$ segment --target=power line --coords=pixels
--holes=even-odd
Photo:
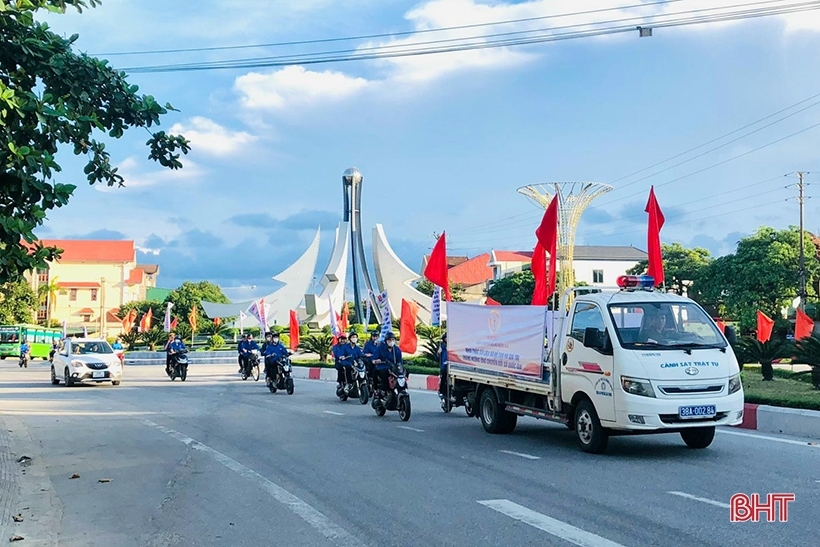
[[[787,5],[695,17],[659,22],[632,19],[633,24],[599,29],[590,29],[559,34],[551,33],[528,37],[486,41],[487,36],[476,36],[445,41],[481,40],[480,42],[454,45],[419,48],[417,44],[396,44],[367,48],[374,51],[370,53],[360,53],[364,50],[347,50],[280,56],[255,59],[243,59],[211,62],[133,67],[122,69],[134,73],[180,72],[225,69],[245,69],[317,64],[395,58],[516,46],[587,37],[600,36],[626,32],[634,32],[637,23],[654,28],[659,28],[732,21],[820,9],[820,2],[814,1]],[[761,2],[691,11],[725,10],[734,7],[769,3],[783,0],[770,0]],[[668,17],[688,12],[655,15],[650,18]],[[576,26],[594,26],[601,23],[591,23],[580,25],[570,25],[564,28]],[[395,51],[383,51],[402,47],[406,49]],[[341,55],[350,51],[355,52],[345,55]],[[562,27],[557,27],[550,30],[557,30]],[[530,33],[536,31],[520,31]]]
[[[592,10],[516,19],[437,28],[353,36],[254,44],[153,50],[95,53],[91,55],[105,57],[147,55],[177,53],[199,52],[222,51],[304,45],[350,41],[359,41],[380,38],[391,38],[468,29],[522,23],[615,11],[624,11],[630,9],[643,8],[680,2],[684,0],[662,0],[653,2],[642,3],[625,6],[616,6]]]

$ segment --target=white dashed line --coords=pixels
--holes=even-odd
[[[723,508],[727,509],[731,508],[729,504],[713,500],[692,495],[687,493],[675,491],[669,491],[668,494],[704,503]]]
[[[501,453],[512,455],[531,460],[537,460],[541,459],[540,457],[524,453],[506,450],[500,450]]]
[[[416,432],[424,432],[424,430],[407,426],[399,425],[398,428]]]
[[[344,416],[344,414],[342,413],[331,411],[326,410],[322,412],[324,413],[337,416]]]
[[[624,546],[592,533],[534,511],[505,499],[493,500],[478,501],[478,503],[516,520],[520,521],[568,542],[581,547],[624,547]]]

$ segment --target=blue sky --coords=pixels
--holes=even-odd
[[[708,247],[716,255],[732,251],[736,240],[762,224],[785,227],[798,221],[786,172],[819,169],[818,127],[733,160],[744,153],[820,122],[818,105],[682,165],[672,166],[754,129],[760,125],[629,178],[624,177],[781,110],[818,92],[817,50],[820,45],[820,11],[716,25],[656,29],[652,38],[640,38],[634,33],[529,46],[390,60],[267,69],[131,75],[142,90],[181,110],[166,117],[163,128],[185,133],[195,146],[182,172],[166,172],[146,160],[145,132],[134,131],[108,146],[127,181],[124,189],[93,188],[84,183],[80,161],[63,154],[63,181],[79,184],[70,205],[51,214],[41,237],[124,237],[136,239],[143,260],[161,264],[160,284],[172,287],[184,280],[212,279],[224,287],[255,285],[264,293],[270,278],[303,253],[319,223],[329,236],[341,214],[341,173],[352,165],[364,172],[364,224],[382,223],[394,248],[410,267],[418,268],[435,232],[447,230],[451,253],[474,255],[492,249],[531,249],[540,213],[515,189],[526,184],[567,180],[611,181],[615,190],[597,200],[581,220],[576,243],[646,246],[644,204],[652,183],[668,219],[661,240]],[[184,2],[107,0],[96,10],[47,18],[58,33],[80,33],[79,48],[96,53],[260,43],[436,28],[635,4],[636,0],[539,0],[516,2],[473,0],[396,1],[392,0],[317,0],[251,2],[236,0]],[[243,51],[109,58],[117,68],[260,55],[271,51]],[[629,14],[683,11],[732,1],[683,0]],[[807,201],[806,228],[820,231],[820,200]],[[618,17],[622,13],[579,16],[571,24]],[[330,253],[330,236],[323,241],[319,270]],[[241,290],[226,290],[231,298],[250,296]]]

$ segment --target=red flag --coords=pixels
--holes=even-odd
[[[175,330],[177,328],[178,322],[178,317],[175,316],[173,320],[170,324],[170,328],[171,330]]]
[[[553,295],[556,289],[557,251],[558,223],[558,195],[556,194],[546,210],[541,223],[535,234],[541,247],[548,253],[550,258],[548,276],[546,286],[546,295],[542,305],[546,304],[549,297]],[[546,257],[544,260],[546,266]]]
[[[213,324],[217,326],[221,325],[221,320],[219,317],[215,317],[214,319],[213,317]]]
[[[290,326],[289,331],[290,345],[290,349],[294,351],[298,349],[300,332],[299,327],[299,322],[297,312],[291,309],[290,314]]]
[[[446,238],[445,233],[442,233],[434,247],[424,272],[425,277],[434,284],[444,289],[446,296],[446,301],[451,301],[451,296],[449,284],[447,259],[446,252]]]
[[[485,303],[485,305],[492,306],[499,306],[502,304],[501,303],[489,297],[487,297]]]
[[[725,328],[726,326],[724,322],[720,320],[717,320],[716,323],[720,331],[725,334]]]
[[[654,186],[652,186],[645,212],[649,213],[648,230],[648,243],[647,247],[648,255],[648,266],[647,275],[653,277],[655,286],[661,285],[664,280],[664,274],[661,243],[660,242],[660,232],[665,222],[665,218],[658,204],[654,191]]]
[[[757,313],[757,340],[762,343],[764,343],[770,340],[774,324],[774,321],[767,316],[762,312],[758,310]]]
[[[814,323],[810,317],[801,310],[797,308],[797,313],[794,339],[799,340],[810,337],[812,335],[814,328]]]
[[[191,309],[188,316],[189,325],[191,326],[192,330],[192,335],[197,332],[197,308],[195,304]]]
[[[148,332],[151,328],[153,312],[151,307],[143,316],[140,322],[140,328],[141,332]]]
[[[349,328],[348,319],[349,321],[349,307],[347,303],[343,301],[343,306],[341,315],[340,320],[340,328],[342,332],[346,332]]]
[[[531,267],[535,280],[535,284],[531,304],[534,305],[547,305],[548,301],[547,288],[547,275],[546,252],[539,242],[535,247],[532,260]]]
[[[417,349],[417,338],[415,328],[418,311],[418,305],[414,302],[408,302],[402,298],[402,303],[400,323],[400,342],[399,347],[402,352],[410,354],[414,354]]]

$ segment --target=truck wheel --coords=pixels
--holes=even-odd
[[[493,389],[485,389],[482,393],[480,403],[480,418],[485,431],[492,434],[507,434],[512,433],[516,426],[517,422],[517,415],[504,410],[495,395]]]
[[[703,427],[685,429],[680,432],[681,437],[687,446],[694,449],[703,449],[709,447],[713,440],[715,435],[715,426]]]
[[[587,399],[583,399],[577,405],[574,419],[576,436],[580,446],[583,451],[588,453],[597,454],[603,453],[606,449],[609,436],[607,432],[602,426],[594,406],[592,402]]]

